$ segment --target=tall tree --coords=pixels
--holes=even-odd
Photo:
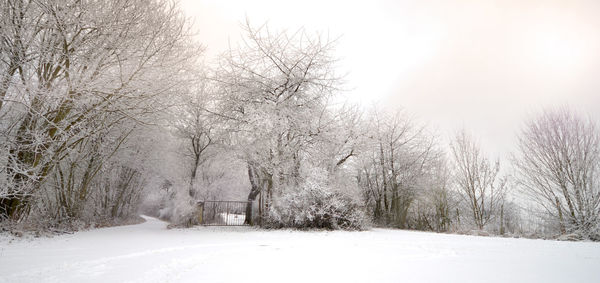
[[[396,226],[402,228],[408,228],[409,210],[421,188],[422,179],[426,176],[427,170],[436,154],[434,138],[426,133],[426,128],[416,122],[403,112],[398,111],[393,114],[374,111],[370,118],[367,147],[363,156],[358,174],[358,180],[364,191],[364,195],[368,201],[367,205],[373,209],[373,215],[376,221],[382,224]]]
[[[198,171],[202,164],[206,162],[212,155],[210,149],[216,145],[220,125],[218,116],[207,111],[207,106],[212,100],[211,94],[214,90],[209,86],[207,81],[202,81],[187,95],[182,95],[183,99],[182,104],[176,107],[175,120],[176,135],[183,139],[184,156],[189,162],[189,186],[188,193],[191,198],[195,198],[197,194],[196,181],[198,175]]]
[[[2,104],[0,114],[10,118],[2,121],[1,125],[8,149],[6,155],[6,186],[0,201],[2,209],[0,217],[20,220],[29,210],[31,198],[35,196],[50,176],[55,176],[54,170],[65,171],[55,167],[76,153],[75,149],[91,139],[102,142],[108,139],[98,138],[98,133],[106,133],[120,127],[130,127],[138,123],[147,123],[152,114],[163,109],[164,96],[176,92],[184,82],[183,70],[192,64],[199,50],[191,42],[185,19],[175,3],[168,1],[119,0],[107,1],[36,1],[19,0],[0,2],[3,25],[2,56],[10,62],[0,67]],[[80,154],[93,158],[93,153]],[[116,146],[122,143],[110,143]]]
[[[340,81],[333,71],[335,61],[331,54],[335,43],[319,35],[311,36],[302,29],[292,33],[286,31],[273,33],[265,26],[254,28],[247,24],[244,45],[237,49],[232,49],[224,55],[215,78],[219,85],[222,96],[219,102],[219,110],[213,111],[229,120],[229,128],[237,148],[248,165],[248,175],[252,188],[247,199],[252,202],[262,191],[267,211],[271,205],[275,194],[281,193],[286,184],[297,181],[300,164],[305,156],[305,149],[320,133],[320,118],[326,110],[328,99],[338,87]]]
[[[536,202],[543,207],[546,211],[559,225],[561,232],[577,231],[588,234],[598,227],[600,220],[600,132],[597,125],[590,119],[582,119],[577,114],[570,110],[563,108],[558,110],[546,111],[536,118],[528,122],[519,136],[518,143],[518,153],[514,160],[519,184],[528,195]]]
[[[506,188],[506,179],[499,176],[500,165],[499,161],[491,162],[482,152],[479,145],[463,129],[457,133],[451,144],[452,159],[455,170],[455,181],[462,196],[470,210],[473,222],[478,229],[483,229],[495,216],[496,211],[501,207],[503,201]]]

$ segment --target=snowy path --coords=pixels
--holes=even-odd
[[[377,229],[365,232],[322,232],[264,231],[243,227],[202,227],[185,230],[167,230],[164,222],[148,217],[144,224],[100,229],[47,239],[24,240],[8,243],[6,239],[0,238],[0,282],[397,282],[600,282],[600,243],[579,243],[536,240],[479,237]]]

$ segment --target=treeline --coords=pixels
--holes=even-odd
[[[189,78],[187,71],[192,67],[200,49],[192,44],[186,21],[177,7],[169,1],[120,0],[106,1],[55,1],[1,0],[0,5],[0,128],[0,220],[5,224],[26,226],[31,228],[74,229],[83,225],[110,223],[117,219],[126,218],[137,212],[141,191],[151,173],[144,168],[142,159],[146,157],[149,125],[156,123],[169,105],[169,97],[184,91]]]
[[[335,40],[303,31],[272,31],[266,26],[245,25],[245,38],[240,45],[202,64],[202,48],[192,40],[187,22],[176,5],[168,1],[117,0],[99,4],[93,1],[1,1],[2,21],[0,107],[0,219],[5,226],[75,229],[82,226],[123,221],[141,211],[167,219],[179,225],[194,225],[197,200],[246,199],[258,207],[248,206],[246,222],[272,227],[363,229],[372,225],[443,232],[465,232],[555,237],[561,235],[598,240],[600,218],[600,131],[594,122],[566,109],[550,110],[525,123],[519,136],[517,149],[505,163],[490,159],[470,133],[461,129],[447,142],[404,111],[391,112],[340,103],[339,94],[343,92],[343,77],[336,73]]]
[[[583,118],[567,108],[548,110],[524,124],[518,138],[518,150],[507,157],[503,164],[490,158],[467,130],[459,130],[446,142],[403,111],[393,113],[336,103],[336,96],[342,87],[342,79],[335,74],[334,42],[302,30],[294,32],[272,32],[265,26],[254,28],[247,24],[244,45],[224,53],[207,73],[201,88],[193,96],[200,104],[189,103],[185,108],[189,118],[178,131],[188,138],[189,151],[194,153],[191,160],[190,197],[207,188],[196,184],[196,170],[203,172],[202,162],[230,154],[243,164],[236,169],[247,174],[250,190],[246,199],[260,203],[258,219],[264,227],[308,227],[361,229],[369,225],[447,232],[520,235],[534,237],[552,237],[567,235],[571,238],[598,239],[599,188],[600,132],[593,120]]]

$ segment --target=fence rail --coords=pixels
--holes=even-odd
[[[205,201],[199,203],[200,213],[201,216],[200,223],[206,226],[243,226],[248,225],[246,222],[246,206],[252,202],[244,201]]]

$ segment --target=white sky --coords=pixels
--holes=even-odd
[[[402,107],[433,126],[443,138],[463,126],[479,138],[487,151],[500,156],[506,155],[514,144],[515,135],[524,121],[545,107],[568,105],[598,119],[600,110],[600,1],[532,0],[462,0],[448,1],[400,0],[340,1],[314,0],[297,1],[267,0],[252,1],[236,0],[182,0],[182,7],[189,16],[194,18],[200,41],[207,46],[209,58],[227,49],[229,43],[235,46],[241,37],[240,24],[247,18],[256,26],[268,21],[269,28],[295,30],[304,26],[307,30],[329,34],[331,38],[340,37],[337,52],[340,59],[340,73],[347,73],[348,99],[366,106],[376,103],[391,108]]]

